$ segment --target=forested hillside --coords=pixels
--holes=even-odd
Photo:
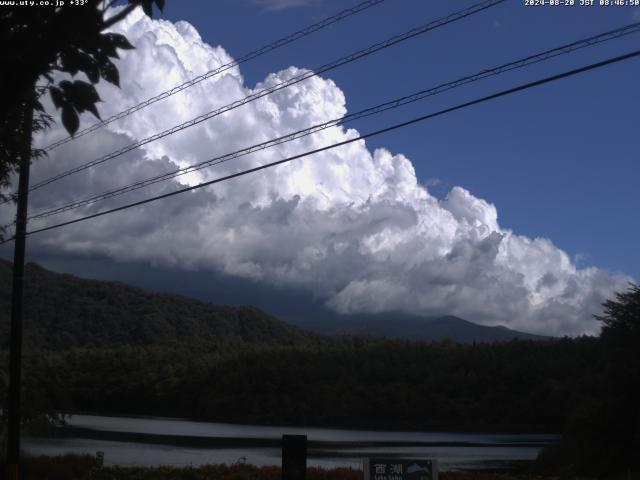
[[[155,294],[116,283],[95,282],[52,273],[29,264],[26,296],[27,346],[24,357],[24,419],[42,418],[42,412],[73,411],[174,416],[215,421],[417,429],[513,430],[564,432],[562,444],[544,451],[541,464],[566,467],[568,472],[623,471],[626,465],[637,469],[638,417],[640,289],[632,285],[629,291],[606,303],[602,336],[486,343],[425,342],[354,337],[326,337],[296,329],[252,307],[239,308],[219,307],[173,295]],[[6,345],[9,305],[9,264],[0,264],[1,335]],[[6,396],[6,349],[0,356],[0,399]]]
[[[301,315],[285,323],[253,306],[233,307],[211,304],[183,296],[149,291],[121,283],[90,280],[50,271],[32,262],[26,266],[25,289],[25,344],[27,348],[48,349],[134,345],[198,344],[225,341],[242,341],[252,343],[288,345],[321,341],[321,335],[343,335],[431,341],[446,339],[464,343],[502,341],[517,339],[545,340],[549,338],[519,332],[503,327],[491,327],[475,324],[453,316],[433,318],[416,317],[396,312],[387,314],[338,316],[328,311],[326,316]],[[11,263],[0,259],[0,343],[0,348],[7,346],[11,288]]]
[[[321,336],[306,332],[279,320],[253,307],[228,307],[209,304],[177,295],[151,292],[118,283],[89,280],[49,271],[31,262],[26,266],[25,285],[25,349],[61,349],[81,347],[100,347],[130,345],[202,344],[226,341],[271,344],[303,344],[319,341]],[[0,260],[0,338],[2,349],[7,347],[8,338],[11,286],[11,263]]]
[[[174,346],[125,347],[112,349],[84,349],[28,355],[25,359],[25,399],[61,410],[190,417],[204,420],[309,425],[335,425],[369,427],[559,431],[570,408],[593,390],[592,380],[597,374],[599,353],[596,339],[586,338],[553,342],[516,341],[499,344],[464,345],[447,342],[428,344],[414,342],[343,339],[330,346],[267,346],[231,343],[196,347]]]
[[[586,393],[599,361],[596,339],[544,341],[519,340],[490,344],[459,344],[448,341],[432,343],[359,337],[327,337],[297,329],[252,307],[221,307],[175,295],[154,293],[117,283],[94,281],[48,271],[35,264],[27,264],[25,300],[25,398],[28,411],[60,410],[180,416],[219,421],[429,428],[561,430],[568,406]],[[0,262],[0,333],[4,347],[7,341],[11,274],[10,263]]]

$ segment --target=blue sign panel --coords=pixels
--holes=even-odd
[[[417,459],[387,458],[370,458],[365,460],[365,480],[438,480],[437,460]]]

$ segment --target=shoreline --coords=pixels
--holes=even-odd
[[[217,424],[233,426],[240,426],[251,425],[259,427],[273,427],[309,429],[319,429],[372,432],[381,431],[396,433],[412,433],[427,432],[431,433],[492,434],[545,435],[560,438],[561,433],[550,431],[549,429],[528,425],[492,426],[426,424],[422,425],[410,424],[390,424],[371,422],[364,424],[324,424],[285,422],[261,422],[255,419],[239,420],[235,421],[231,419],[222,420],[156,415],[150,415],[131,413],[92,412],[82,411],[67,411],[58,413],[65,416],[83,416],[123,418],[152,420],[193,422],[203,424]]]
[[[64,426],[55,428],[54,435],[45,438],[70,438],[169,445],[205,448],[226,448],[245,447],[249,448],[262,447],[280,448],[281,444],[281,438],[199,436],[191,435],[161,434],[99,430],[83,427]],[[342,449],[388,447],[477,447],[542,448],[550,444],[546,442],[524,442],[516,444],[497,442],[490,443],[457,441],[436,441],[432,442],[412,441],[327,441],[309,440],[307,444],[309,449]]]
[[[257,466],[243,463],[229,464],[214,463],[197,466],[158,466],[154,467],[134,466],[99,466],[96,458],[88,455],[67,455],[58,457],[36,456],[25,456],[23,464],[25,473],[29,473],[36,478],[41,478],[39,474],[44,473],[51,478],[67,478],[59,475],[64,473],[73,475],[69,478],[90,478],[94,480],[110,479],[129,480],[151,479],[160,480],[281,480],[281,468],[277,466]],[[551,479],[555,477],[532,476],[526,469],[503,469],[456,471],[439,471],[439,477],[443,480],[514,480]],[[362,480],[363,473],[361,469],[349,467],[334,467],[328,468],[311,466],[306,469],[306,480]]]

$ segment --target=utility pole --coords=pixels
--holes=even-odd
[[[20,152],[19,175],[14,252],[11,313],[10,352],[9,381],[7,454],[8,480],[19,480],[20,448],[20,409],[22,346],[23,324],[23,291],[26,242],[26,232],[30,167],[33,113],[33,91],[26,99],[22,121],[22,133],[24,141]]]

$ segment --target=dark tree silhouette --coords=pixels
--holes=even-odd
[[[631,283],[628,292],[616,293],[616,300],[608,300],[603,304],[604,310],[604,315],[594,317],[603,323],[602,330],[602,339],[609,342],[620,342],[624,344],[638,341],[640,334],[640,288],[638,285]]]
[[[112,60],[118,57],[118,49],[134,48],[124,36],[105,31],[125,17],[139,5],[151,17],[154,3],[161,11],[165,0],[131,0],[122,8],[108,17],[109,8],[116,1],[88,0],[82,5],[76,5],[69,2],[62,6],[7,6],[0,8],[0,59],[2,66],[0,73],[0,187],[6,186],[26,154],[31,159],[44,152],[31,151],[30,132],[47,127],[51,119],[38,99],[48,91],[56,108],[61,111],[62,124],[71,135],[78,129],[80,113],[89,112],[99,118],[97,106],[100,99],[93,85],[102,79],[119,86],[118,70]],[[63,80],[56,83],[53,74],[58,71],[74,75],[84,73],[89,81],[77,80]]]
[[[603,303],[604,311],[602,315],[594,315],[602,324],[601,336],[598,340],[598,354],[592,361],[597,361],[597,369],[590,378],[585,378],[588,383],[585,387],[584,394],[573,406],[568,415],[562,441],[551,448],[545,449],[539,459],[539,463],[554,473],[603,477],[640,472],[640,374],[640,288],[632,283],[627,291],[616,293],[615,299],[610,299]]]
[[[118,0],[83,0],[79,2],[67,2],[60,5],[3,5],[0,11],[0,144],[0,189],[7,186],[13,173],[19,171],[16,222],[11,318],[10,379],[8,401],[8,446],[7,460],[9,479],[19,478],[21,350],[23,278],[30,161],[45,152],[32,150],[32,133],[48,126],[53,118],[46,113],[38,98],[48,92],[56,109],[61,111],[62,123],[71,136],[78,130],[80,112],[89,112],[100,118],[96,105],[100,100],[94,85],[102,79],[119,86],[119,72],[112,59],[118,57],[118,49],[134,48],[124,36],[108,32],[109,28],[125,18],[138,6],[142,6],[146,14],[151,15],[154,4],[162,10],[165,0],[130,0],[119,9],[109,10]],[[82,72],[90,82],[72,78]],[[67,73],[62,81],[56,72]]]
[[[603,352],[604,381],[605,393],[604,407],[600,417],[606,419],[606,430],[608,434],[609,448],[615,449],[619,462],[628,471],[640,472],[640,402],[640,287],[632,283],[627,291],[616,293],[616,300],[608,300],[603,304],[604,315],[595,317],[603,323],[601,337]]]

